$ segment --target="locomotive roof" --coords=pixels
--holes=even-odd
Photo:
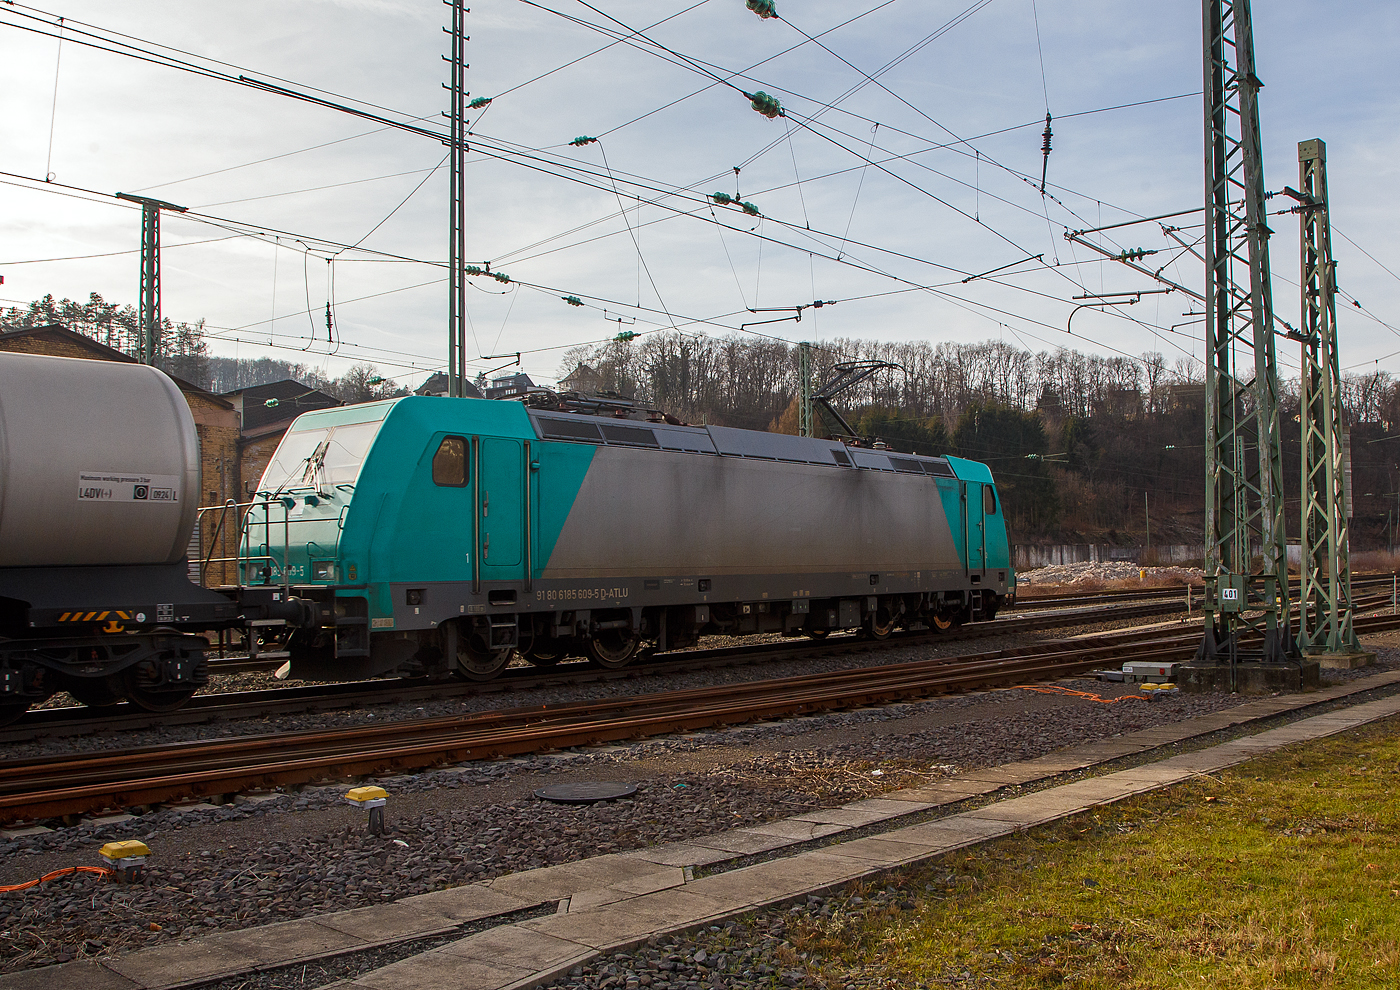
[[[923,456],[847,446],[837,441],[716,426],[697,427],[614,419],[588,415],[530,410],[529,415],[540,439],[678,451],[871,470],[951,478],[969,476],[955,469],[955,458]]]

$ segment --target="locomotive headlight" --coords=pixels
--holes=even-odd
[[[336,568],[334,561],[312,561],[312,579],[318,581],[334,581]]]

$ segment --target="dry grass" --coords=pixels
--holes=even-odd
[[[1393,797],[1400,773],[1400,726],[1392,723],[1290,750],[1240,768],[957,854],[896,879],[899,905],[848,909],[790,926],[789,937],[816,982],[834,988],[845,986],[955,986],[1038,988],[1064,984],[1106,990],[1153,990],[1191,986],[1240,990],[1400,987],[1400,815]]]

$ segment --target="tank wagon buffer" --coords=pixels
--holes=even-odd
[[[987,466],[958,458],[909,456],[827,440],[718,427],[693,427],[622,401],[545,394],[518,401],[416,396],[305,413],[295,421],[268,465],[243,527],[239,600],[266,613],[299,602],[302,624],[288,620],[284,643],[294,677],[343,679],[396,673],[490,679],[517,654],[542,667],[582,654],[604,667],[622,667],[643,649],[668,650],[692,644],[703,634],[781,633],[819,638],[839,629],[859,629],[881,639],[897,628],[943,628],[996,614],[1014,580],[1000,501]]]

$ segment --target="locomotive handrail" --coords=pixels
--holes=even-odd
[[[296,489],[286,489],[277,493],[261,492],[245,503],[230,499],[221,505],[201,507],[197,511],[201,524],[213,513],[218,513],[207,555],[203,556],[200,571],[200,585],[206,586],[208,570],[213,563],[236,564],[235,585],[240,588],[253,587],[247,568],[255,562],[266,562],[271,573],[274,569],[285,592],[290,595],[291,580],[290,575],[291,527],[293,523],[329,522],[324,519],[292,519],[291,512],[297,501]],[[218,540],[229,526],[230,513],[234,518],[233,528],[239,548],[236,556],[213,556]],[[277,523],[272,510],[279,505],[282,510],[280,547],[272,535]],[[263,527],[263,539],[256,552],[251,540],[258,525]],[[262,519],[250,518],[256,509],[264,509]],[[339,537],[338,533],[334,554],[339,555]],[[343,526],[343,510],[337,528]],[[314,545],[314,541],[307,541],[307,547]]]

